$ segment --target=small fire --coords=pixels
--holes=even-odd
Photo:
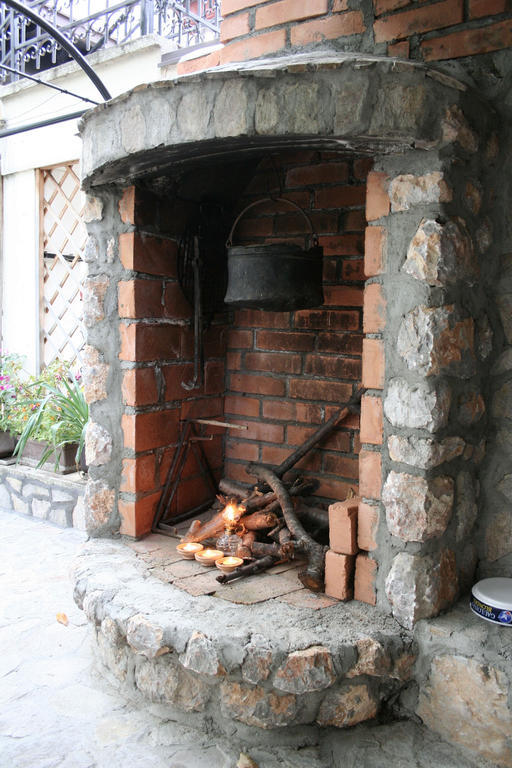
[[[223,514],[224,520],[229,523],[233,523],[237,521],[240,516],[240,513],[238,507],[232,504],[228,504],[225,508]]]

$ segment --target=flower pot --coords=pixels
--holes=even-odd
[[[55,452],[51,455],[41,468],[50,471],[56,471],[61,474],[67,474],[78,471],[75,460],[76,452],[78,447],[78,443],[68,443],[63,446],[61,450],[58,467],[55,469]],[[37,466],[48,446],[46,441],[27,440],[20,462],[32,466]],[[84,469],[81,465],[79,468]]]
[[[0,458],[5,458],[12,455],[14,449],[16,445],[17,439],[11,433],[1,430],[0,431]]]

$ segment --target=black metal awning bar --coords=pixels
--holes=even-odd
[[[23,15],[27,17],[37,25],[46,30],[52,38],[56,40],[79,65],[96,87],[105,101],[110,100],[111,96],[108,90],[101,80],[88,63],[85,58],[75,45],[64,35],[60,31],[34,11],[17,0],[2,0],[3,4]]]
[[[80,100],[96,105],[100,103],[87,97],[81,96],[75,93],[54,84],[46,82],[8,66],[0,63],[0,69],[4,69],[21,77],[27,79],[36,83],[55,90],[66,95],[69,95]]]
[[[58,123],[80,118],[84,114],[86,110],[81,110],[76,112],[60,116],[49,118],[45,120],[38,121],[20,126],[3,129],[0,130],[0,139],[20,133],[25,132],[39,128],[50,126]]]

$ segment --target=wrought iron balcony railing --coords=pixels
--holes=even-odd
[[[218,39],[220,23],[220,0],[131,0],[116,3],[109,0],[27,0],[26,5],[60,30],[84,55],[105,48],[115,46],[148,34],[154,33],[171,40],[181,49]],[[47,32],[22,14],[0,3],[0,63],[20,73],[34,74],[70,60],[69,55]],[[0,85],[17,79],[21,76],[0,68]]]

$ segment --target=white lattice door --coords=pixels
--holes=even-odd
[[[42,287],[42,362],[47,365],[56,359],[69,361],[70,366],[80,363],[80,354],[85,342],[85,333],[82,320],[82,282],[86,275],[86,265],[81,259],[87,235],[83,217],[85,196],[80,189],[78,161],[40,170],[41,210],[41,241],[43,282]]]

